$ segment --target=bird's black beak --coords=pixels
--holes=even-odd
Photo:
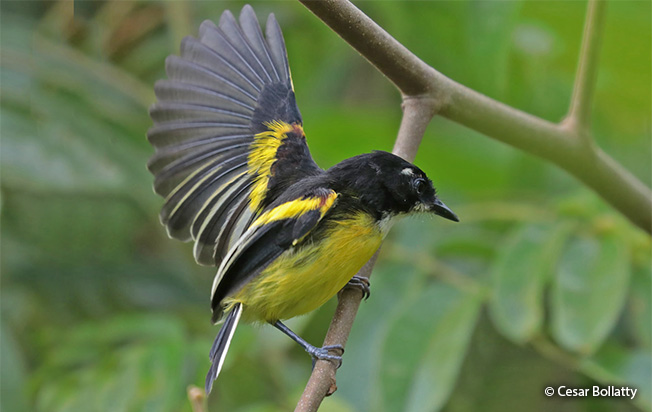
[[[456,222],[459,222],[459,219],[456,214],[449,209],[445,204],[438,199],[436,199],[431,208],[431,211],[437,215]]]

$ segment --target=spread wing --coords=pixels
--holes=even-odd
[[[154,191],[166,199],[159,217],[171,237],[184,241],[195,240],[194,255],[199,264],[219,265],[228,250],[245,231],[258,214],[291,184],[304,177],[324,172],[313,161],[305,141],[301,117],[295,99],[282,33],[274,15],[269,16],[264,37],[252,8],[247,5],[242,9],[239,26],[230,11],[223,12],[218,26],[209,21],[202,22],[198,38],[188,37],[182,41],[180,57],[170,55],[166,61],[167,80],[158,81],[155,87],[157,101],[149,110],[154,123],[147,136],[156,151],[147,165],[155,176]]]
[[[234,246],[222,262],[215,277],[212,289],[212,298],[213,320],[218,321],[222,313],[220,306],[222,300],[236,292],[243,286],[259,275],[262,270],[285,251],[299,242],[313,230],[334,204],[337,198],[337,193],[329,189],[317,189],[312,195],[289,201],[271,207],[259,216],[247,231]]]

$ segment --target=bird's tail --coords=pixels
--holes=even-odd
[[[229,312],[211,348],[210,355],[211,366],[206,377],[205,388],[206,393],[209,394],[213,386],[213,382],[217,379],[222,367],[232,339],[243,309],[242,303],[236,303]]]

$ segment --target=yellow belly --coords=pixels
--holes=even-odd
[[[290,318],[307,313],[322,305],[337,293],[370,258],[380,246],[384,235],[369,215],[362,212],[353,218],[333,223],[323,241],[285,252],[253,280],[233,296],[225,300],[227,308],[238,301],[244,305],[242,317],[244,321],[260,321],[271,322]]]

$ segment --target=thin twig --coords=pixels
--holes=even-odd
[[[588,4],[581,49],[573,91],[568,115],[562,124],[576,132],[578,136],[588,138],[591,108],[594,90],[597,78],[599,55],[604,24],[606,2],[602,0],[590,0]]]
[[[437,110],[437,106],[436,101],[428,96],[424,98],[408,96],[404,98],[402,106],[403,114],[396,141],[393,149],[393,153],[411,162],[414,160],[423,136],[428,125]]]
[[[190,402],[191,406],[193,412],[207,412],[206,405],[206,394],[204,390],[196,386],[192,385],[187,388],[187,395]]]

